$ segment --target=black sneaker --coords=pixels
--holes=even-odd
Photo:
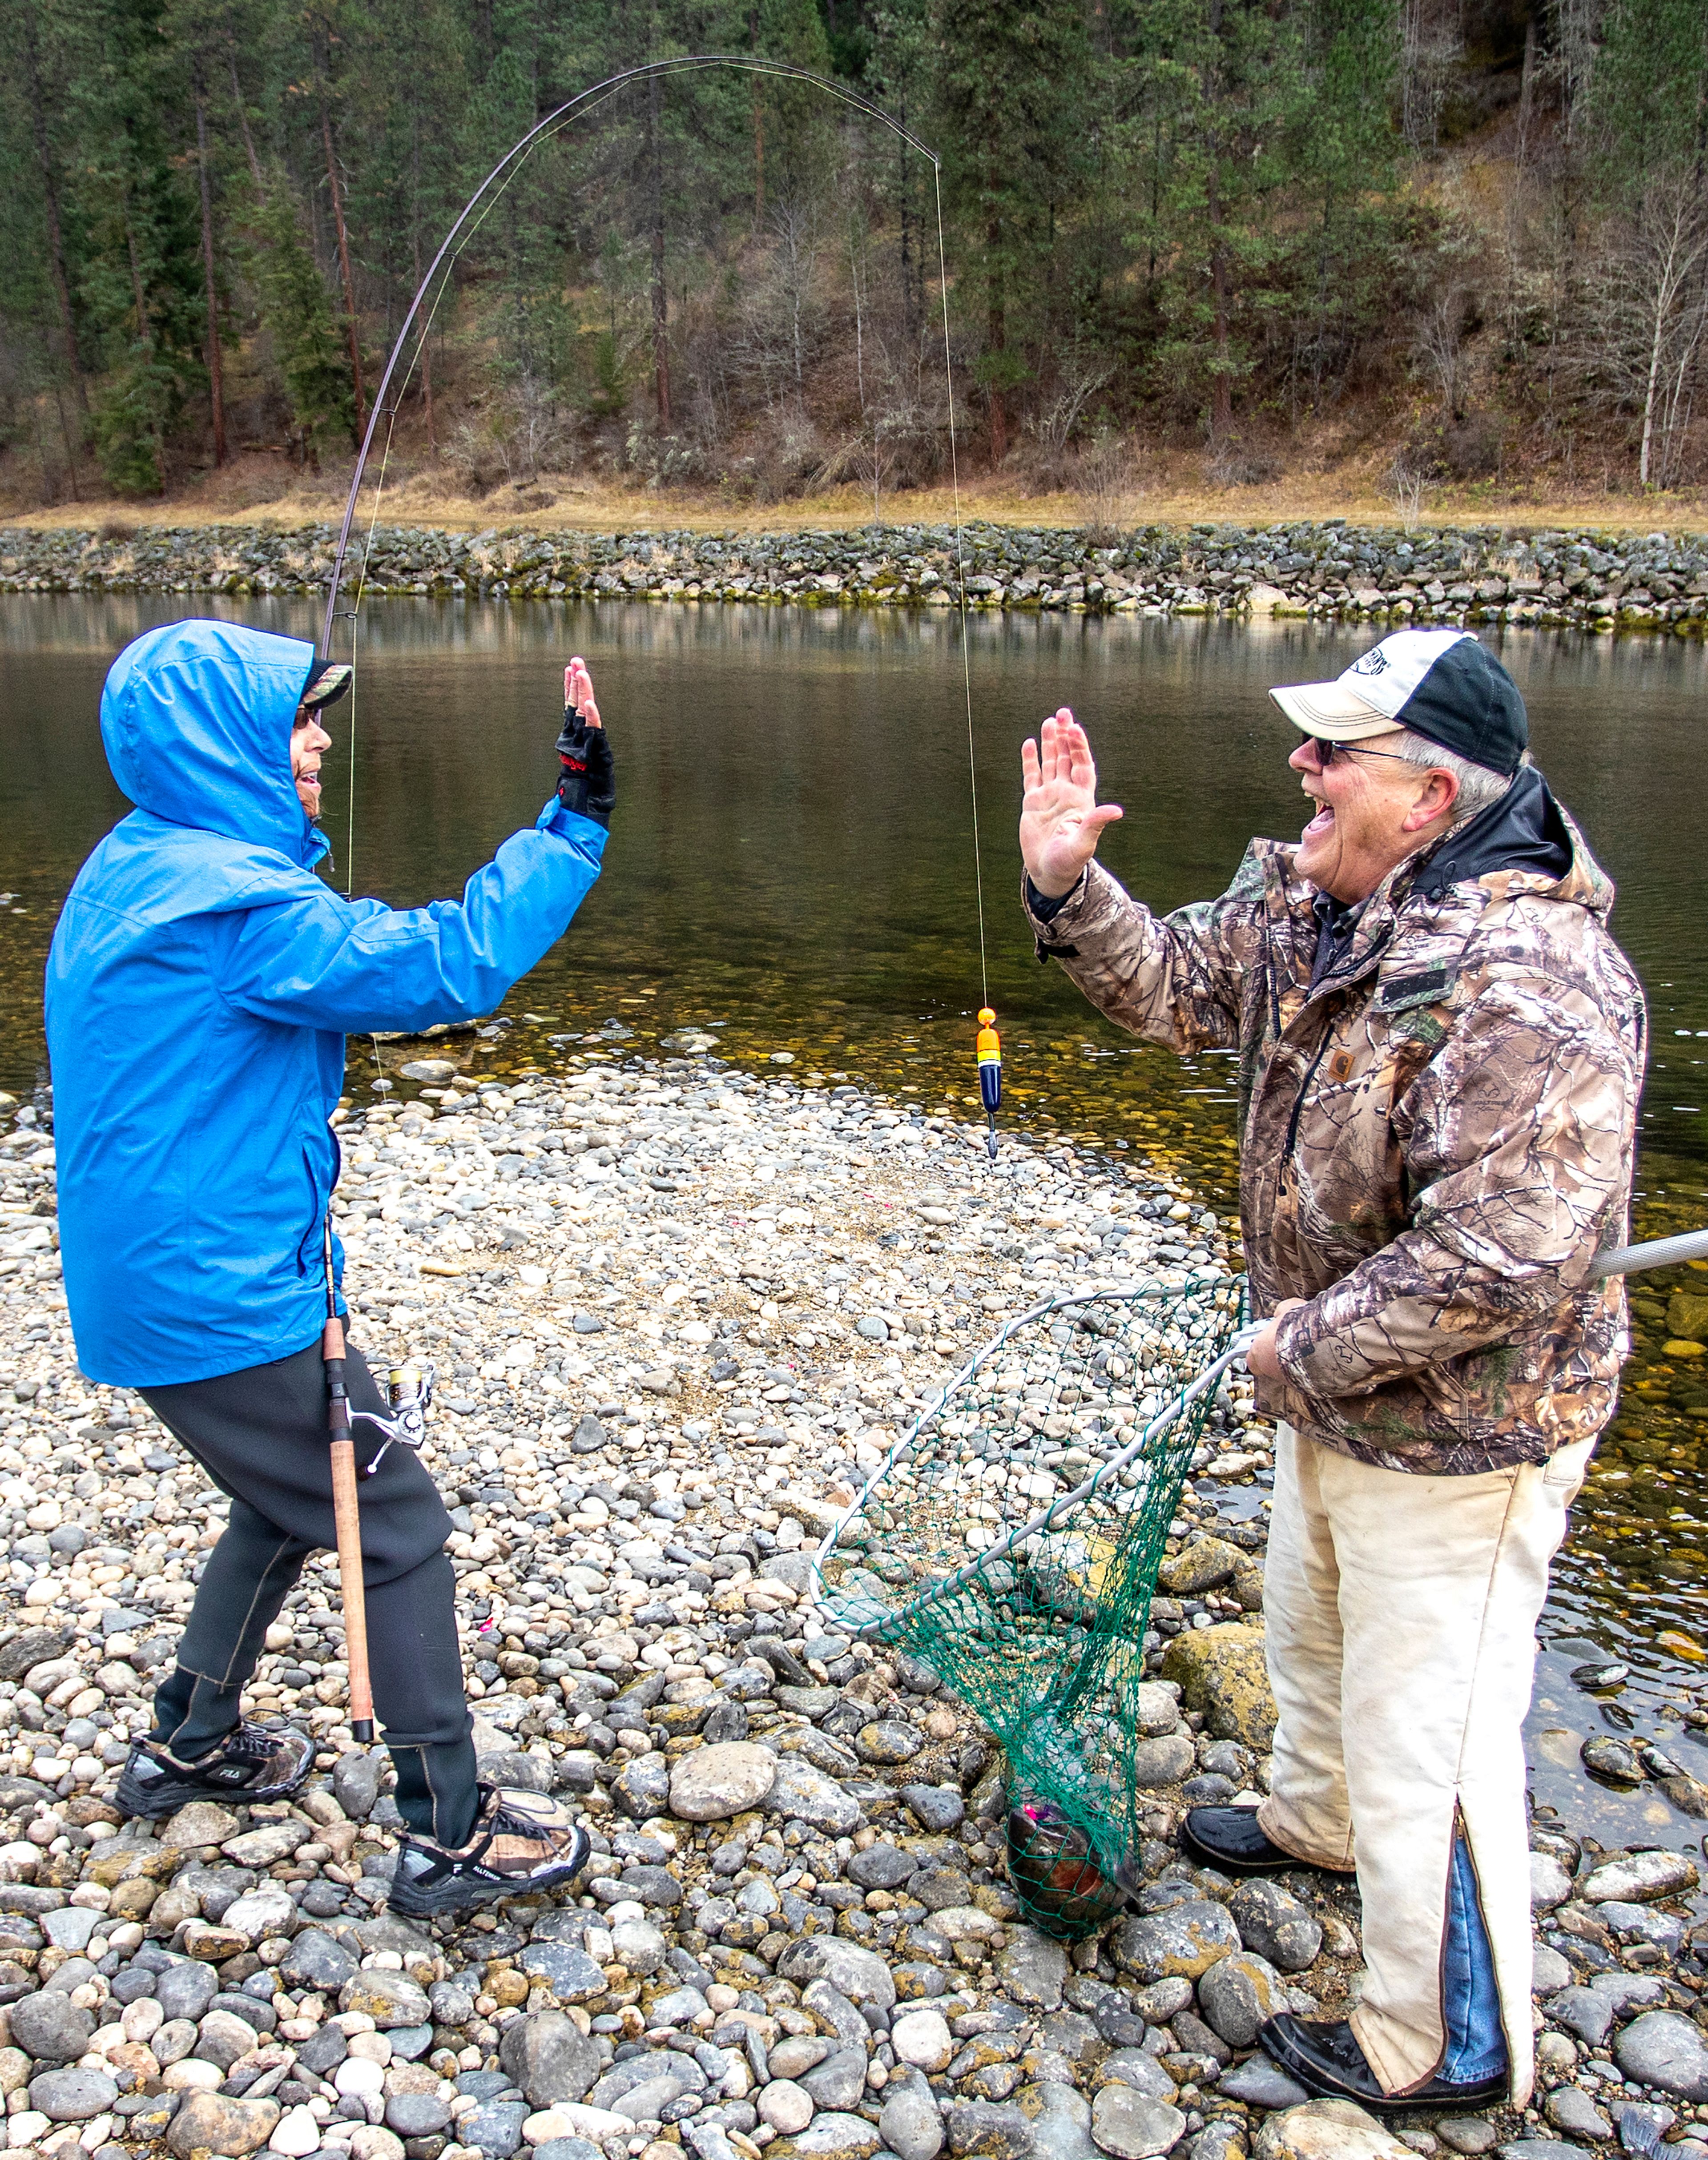
[[[566,1887],[584,1870],[591,1854],[590,1838],[559,1803],[531,1791],[483,1785],[474,1832],[465,1846],[451,1849],[413,1832],[400,1845],[389,1898],[391,1910],[412,1918],[424,1918],[509,1896],[529,1895]]]
[[[133,1742],[116,1793],[116,1804],[125,1815],[157,1820],[169,1816],[190,1801],[205,1799],[269,1802],[288,1797],[302,1786],[313,1768],[315,1745],[306,1736],[288,1727],[263,1727],[245,1721],[200,1759],[185,1763],[143,1738]]]

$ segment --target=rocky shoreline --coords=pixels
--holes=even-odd
[[[491,1774],[570,1796],[595,1837],[595,1862],[573,1899],[506,1903],[455,1927],[408,1924],[385,1909],[397,1820],[379,1755],[349,1747],[335,1571],[314,1564],[268,1636],[251,1711],[307,1726],[320,1745],[314,1780],[293,1805],[188,1808],[166,1825],[120,1824],[110,1798],[224,1507],[138,1399],[77,1375],[58,1280],[50,1097],[0,1109],[0,2076],[8,2149],[34,2160],[274,2152],[285,2160],[1397,2160],[1438,2150],[1558,2160],[1597,2150],[1708,2160],[1708,2048],[1695,1857],[1674,1850],[1603,1851],[1539,1809],[1532,1840],[1542,2073],[1533,2110],[1383,2126],[1336,2103],[1306,2105],[1252,2043],[1274,2008],[1340,2012],[1359,1980],[1357,1893],[1304,1873],[1238,1884],[1183,1861],[1174,1834],[1191,1801],[1263,1789],[1271,1726],[1258,1635],[1269,1436],[1238,1385],[1219,1396],[1182,1499],[1147,1638],[1145,1884],[1127,1918],[1070,1950],[1022,1925],[1002,1864],[1003,1763],[989,1734],[916,1662],[840,1635],[819,1602],[807,1554],[871,1467],[999,1320],[1057,1285],[1150,1280],[1226,1295],[1234,1227],[1143,1167],[1010,1139],[989,1166],[981,1129],[790,1076],[787,1052],[754,1075],[716,1064],[691,1033],[650,1061],[567,1051],[563,1069],[477,1077],[491,1031],[391,1051],[399,1081],[341,1113],[352,1333],[374,1359],[412,1353],[439,1367],[430,1458],[449,1498],[478,1742]],[[1096,1447],[1143,1410],[1107,1366],[1061,1420],[1060,1441]]]
[[[978,610],[1179,616],[1294,616],[1314,620],[1492,625],[1701,636],[1708,613],[1708,537],[1485,527],[1406,532],[1328,521],[1259,527],[1144,527],[1102,545],[1085,532],[968,525],[959,549],[953,527],[886,525],[854,532],[543,534],[511,526],[472,535],[381,525],[352,554],[369,595],[466,600],[572,599],[786,603],[812,606],[956,605],[963,557],[968,605]],[[335,551],[336,527],[320,523],[290,532],[249,526],[0,531],[0,592],[219,594],[236,597],[324,594]]]

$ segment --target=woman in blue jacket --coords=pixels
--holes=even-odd
[[[298,1788],[313,1765],[305,1736],[242,1721],[240,1693],[308,1554],[335,1545],[320,1337],[325,1315],[325,1244],[339,1155],[329,1121],[342,1084],[346,1034],[420,1028],[488,1013],[561,936],[598,873],[615,792],[610,752],[583,662],[568,670],[559,786],[532,828],[511,835],[455,901],[404,911],[340,897],[315,872],[328,847],[317,826],[322,711],[348,687],[349,670],[318,662],[309,645],[236,624],[195,620],[156,628],[118,656],[102,693],[102,739],[115,780],[137,807],[99,844],[78,875],[52,941],[46,993],[66,1295],[82,1368],[96,1381],[137,1389],[231,1499],[229,1524],[210,1557],[149,1736],[134,1745],[118,1790],[127,1811],[159,1819],[195,1797],[274,1799]],[[549,1800],[478,1784],[456,1633],[448,1514],[417,1456],[394,1447],[362,1488],[361,1527],[373,1688],[407,1827],[392,1898],[418,1915],[566,1882],[585,1863],[586,1839]],[[384,1411],[383,1399],[353,1347],[346,1370],[352,1408]]]

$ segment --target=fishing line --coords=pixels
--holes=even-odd
[[[933,169],[943,331],[944,367],[948,404],[947,420],[956,541],[957,579],[959,602],[960,641],[963,670],[972,832],[981,980],[981,1007],[989,1007],[985,919],[977,787],[978,783],[972,692],[963,520],[959,494],[951,340],[940,164],[934,157]]]
[[[898,138],[927,160],[932,169],[955,545],[957,595],[963,683],[981,995],[978,1066],[993,1160],[996,1153],[994,1113],[1000,1101],[1000,1048],[989,1005],[988,946],[979,808],[976,735],[972,692],[964,521],[959,489],[953,369],[940,156],[879,105],[845,86],[795,64],[750,55],[700,55],[652,62],[620,73],[576,95],[541,121],[505,153],[465,204],[417,287],[388,357],[361,445],[340,526],[327,595],[320,649],[329,655],[363,476],[382,414],[387,422],[371,514],[361,550],[359,580],[349,619],[351,675],[350,778],[346,839],[347,892],[353,896],[356,802],[356,678],[360,619],[398,413],[461,255],[537,148],[566,132],[573,120],[591,115],[626,88],[663,76],[726,68],[751,75],[802,82],[889,127]],[[411,354],[395,397],[392,383],[407,349]],[[424,318],[417,322],[436,279],[439,281]]]

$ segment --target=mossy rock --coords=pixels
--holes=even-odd
[[[1264,1629],[1260,1624],[1237,1623],[1184,1631],[1169,1642],[1163,1659],[1162,1678],[1179,1684],[1186,1709],[1203,1715],[1207,1728],[1215,1737],[1233,1739],[1262,1753],[1271,1748],[1278,1715],[1266,1671]]]

